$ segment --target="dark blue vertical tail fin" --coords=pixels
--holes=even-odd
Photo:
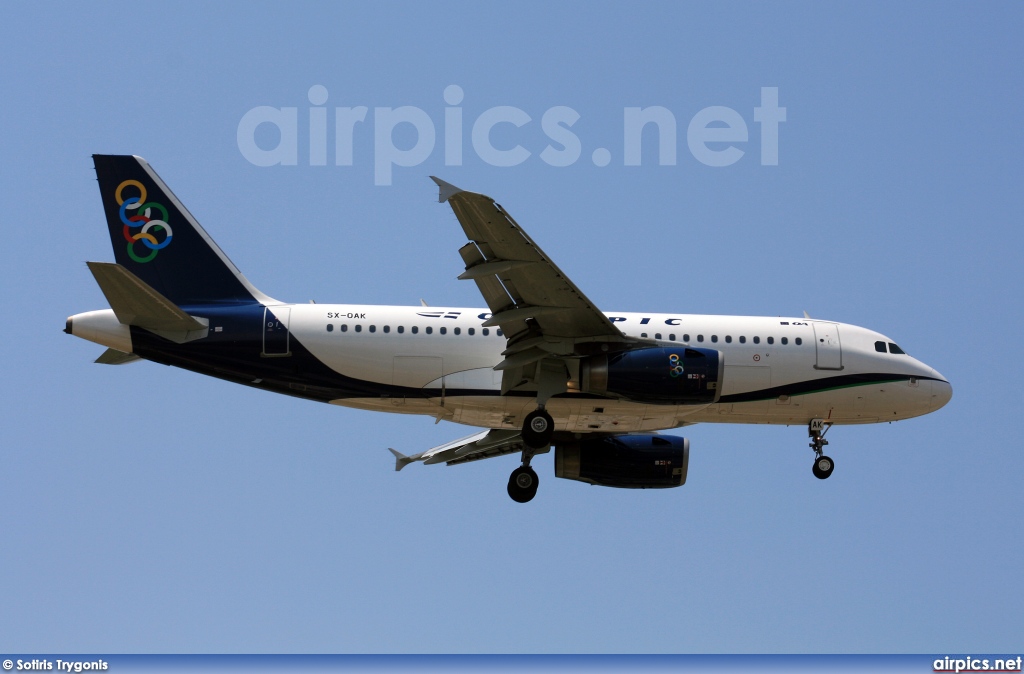
[[[98,181],[116,261],[178,306],[215,302],[232,303],[274,302],[252,286],[158,176],[144,159],[135,156],[93,155]]]

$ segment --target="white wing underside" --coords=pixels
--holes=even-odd
[[[444,463],[450,465],[521,452],[523,448],[523,443],[518,430],[490,429],[432,448],[418,454],[407,456],[389,447],[389,451],[396,457],[395,471],[399,471],[408,464],[419,461],[427,464]]]

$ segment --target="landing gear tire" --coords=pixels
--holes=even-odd
[[[538,477],[534,470],[528,466],[522,466],[513,471],[509,479],[507,491],[510,497],[515,501],[519,503],[526,503],[533,499],[537,492],[539,481]]]
[[[824,436],[831,427],[832,423],[825,419],[818,418],[810,420],[808,428],[808,434],[811,439],[809,447],[813,449],[815,454],[815,460],[812,467],[812,471],[815,477],[822,480],[826,479],[832,474],[834,467],[834,463],[831,458],[823,454],[823,448],[829,444]]]
[[[522,432],[522,437],[525,444],[530,447],[536,449],[546,448],[550,445],[554,429],[553,418],[542,408],[534,411],[527,415],[524,421]]]
[[[829,456],[821,455],[816,458],[812,468],[812,471],[815,477],[823,480],[828,478],[832,474],[834,467],[834,462]]]

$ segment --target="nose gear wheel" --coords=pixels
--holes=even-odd
[[[815,477],[822,480],[826,479],[832,474],[834,467],[834,462],[830,457],[823,455],[823,448],[830,443],[823,437],[828,430],[832,426],[831,422],[820,419],[816,419],[809,422],[808,431],[811,440],[809,447],[813,449],[815,453],[815,460],[812,468],[812,472]]]

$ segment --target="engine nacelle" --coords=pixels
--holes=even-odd
[[[579,440],[556,444],[555,451],[555,476],[604,486],[623,488],[668,488],[684,485],[687,476],[689,452],[689,439],[671,436],[630,434],[630,435],[584,437]]]
[[[583,360],[581,364],[581,389],[587,393],[619,395],[634,401],[658,404],[700,404],[713,403],[719,396],[724,360],[717,350],[679,346],[670,348],[656,347],[633,350],[611,355],[598,355]]]

